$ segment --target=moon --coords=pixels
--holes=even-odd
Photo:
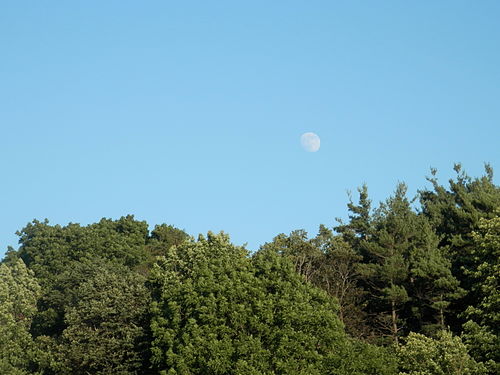
[[[312,132],[308,132],[301,135],[300,142],[303,149],[308,152],[317,152],[320,148],[320,137],[316,134]]]

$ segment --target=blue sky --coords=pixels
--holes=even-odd
[[[407,181],[411,193],[425,186],[430,166],[438,168],[443,182],[452,175],[453,162],[461,162],[470,175],[481,175],[485,161],[500,171],[500,1],[376,1],[143,1],[3,1],[0,6],[0,169],[3,180],[0,189],[0,257],[8,245],[17,246],[15,232],[34,219],[48,218],[52,224],[87,223],[128,214],[152,224],[170,223],[194,235],[210,230],[227,232],[237,244],[247,243],[252,250],[279,233],[303,228],[315,235],[319,223],[334,226],[336,217],[346,217],[347,192],[366,182],[375,203],[390,195],[398,181]],[[311,131],[321,136],[321,150],[310,154],[300,148],[300,134]]]

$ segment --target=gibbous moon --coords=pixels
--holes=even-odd
[[[301,145],[303,149],[309,152],[317,152],[320,148],[320,138],[317,134],[310,132],[309,132],[302,134],[302,135],[300,139]]]

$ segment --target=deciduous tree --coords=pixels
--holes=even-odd
[[[400,371],[399,375],[481,375],[487,373],[484,365],[475,361],[469,354],[465,345],[458,336],[453,336],[451,332],[447,331],[443,331],[439,334],[437,340],[417,333],[410,333],[404,345],[398,347],[397,352],[399,360]]]
[[[185,242],[177,247],[173,247],[167,256],[153,270],[152,281],[155,285],[152,322],[153,334],[153,366],[163,374],[262,374],[266,373],[287,374],[310,374],[339,373],[325,370],[328,366],[336,368],[333,364],[341,361],[340,352],[346,341],[341,324],[336,314],[337,308],[334,302],[322,291],[309,284],[296,272],[290,260],[268,249],[262,249],[251,260],[246,250],[231,244],[227,236],[208,233],[207,238],[201,237],[197,242]]]
[[[144,284],[146,279],[125,267],[98,259],[87,265],[92,268],[87,272],[91,276],[77,287],[73,294],[73,302],[66,308],[65,321],[67,326],[62,334],[59,351],[61,366],[67,373],[78,374],[143,374],[144,363],[148,357],[147,328],[148,323],[146,314],[150,300],[149,293]]]
[[[37,356],[37,348],[29,332],[32,320],[36,310],[36,303],[40,293],[40,287],[34,277],[33,273],[27,268],[22,260],[18,260],[9,265],[0,264],[0,373],[13,375],[34,373],[34,363]]]

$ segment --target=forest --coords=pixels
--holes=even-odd
[[[225,374],[437,375],[500,374],[500,187],[494,184],[492,167],[486,163],[483,176],[471,177],[456,163],[454,176],[444,184],[432,169],[426,187],[410,198],[405,183],[400,183],[386,200],[374,205],[365,184],[347,199],[348,220],[332,219],[333,226],[321,225],[313,238],[303,230],[278,235],[254,252],[233,244],[226,233],[211,233],[194,237],[171,224],[159,224],[151,228],[131,215],[114,220],[106,218],[86,226],[78,224],[51,225],[48,220],[34,220],[18,231],[19,248],[9,248],[0,265],[0,374],[160,374],[164,375]]]

